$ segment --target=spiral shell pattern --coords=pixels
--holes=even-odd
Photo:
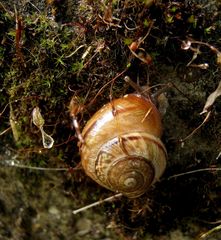
[[[135,95],[129,94],[122,98],[114,100],[111,104],[107,104],[96,113],[90,120],[85,127],[82,133],[85,143],[81,147],[80,151],[81,153],[82,165],[85,170],[86,174],[98,183],[106,188],[116,192],[119,192],[130,198],[135,198],[144,194],[153,183],[158,180],[164,171],[166,166],[166,150],[160,139],[162,129],[160,116],[154,104],[148,99]]]

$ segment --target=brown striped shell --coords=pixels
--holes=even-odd
[[[161,117],[155,105],[148,99],[136,94],[130,94],[115,100],[104,106],[97,112],[92,117],[87,123],[82,132],[84,142],[80,149],[82,165],[87,175],[104,187],[115,192],[119,192],[131,198],[135,198],[140,196],[145,193],[152,184],[159,179],[165,169],[166,163],[166,151],[164,146],[160,139],[162,132]]]

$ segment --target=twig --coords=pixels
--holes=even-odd
[[[178,177],[182,176],[196,173],[200,172],[211,171],[221,171],[221,168],[212,167],[210,168],[204,168],[190,171],[186,172],[173,175],[167,178],[167,180],[168,180]]]
[[[125,82],[127,82],[130,86],[134,88],[135,91],[136,89],[136,92],[141,93],[143,92],[143,89],[137,84],[131,80],[129,76],[125,76],[124,78]]]
[[[67,171],[70,169],[68,168],[51,168],[37,167],[24,165],[15,163],[13,160],[4,160],[4,161],[6,164],[3,163],[1,164],[7,167],[14,167],[28,169],[34,170],[49,171]]]
[[[1,136],[8,132],[11,128],[11,126],[9,127],[1,132],[0,131],[0,136]]]
[[[0,2],[0,7],[12,17],[14,17],[14,13],[10,11],[7,9],[6,8],[3,4],[4,3]]]
[[[133,31],[139,28],[138,25],[137,27],[135,22],[134,22],[136,27],[130,28],[127,26],[125,22],[123,23],[125,27],[128,31]],[[130,18],[130,20],[131,20],[131,19]]]
[[[149,35],[154,23],[153,21],[151,22],[150,23],[148,30],[146,34],[143,38],[138,41],[138,45],[137,48],[139,48],[140,44],[142,44],[148,36]]]
[[[84,45],[81,45],[70,54],[67,56],[65,56],[65,58],[69,58],[73,56],[77,51],[86,46],[86,44],[82,44]]]
[[[81,144],[84,144],[85,143],[84,139],[80,130],[79,124],[77,118],[74,116],[72,116],[73,120],[72,118],[73,125],[75,129],[77,136],[77,137]]]
[[[210,116],[211,112],[212,111],[208,112],[202,123],[196,128],[188,135],[183,139],[180,139],[181,144],[182,143],[192,136],[193,135],[194,135],[196,131],[200,129],[208,120]]]
[[[195,40],[191,39],[188,39],[191,43],[196,44],[207,46],[209,48],[214,52],[217,54],[220,54],[221,53],[218,49],[211,45],[207,43]]]
[[[101,205],[101,204],[105,202],[109,202],[115,200],[117,198],[119,198],[123,196],[122,193],[118,193],[118,194],[112,196],[99,201],[93,203],[78,209],[73,211],[73,214],[77,214],[78,213],[86,210],[95,206]]]
[[[221,155],[221,151],[220,151],[216,158],[217,161],[219,159]]]
[[[128,69],[127,67],[126,69],[121,72],[114,77],[114,78],[110,80],[105,84],[101,87],[95,96],[86,107],[90,107],[89,106],[93,105],[93,103],[94,103],[96,99],[109,84],[114,83],[114,81],[125,73]],[[112,87],[110,91],[111,93],[112,89]]]
[[[197,219],[198,221],[208,224],[214,225],[221,224],[221,220],[214,221],[210,221],[199,219]]]
[[[24,27],[23,23],[22,18],[16,8],[16,5],[14,5],[15,17],[15,28],[16,32],[15,36],[16,56],[18,60],[20,60],[21,65],[24,66],[25,66],[24,57],[23,58],[22,47],[23,47],[22,40],[23,33]]]
[[[200,236],[199,239],[199,240],[204,239],[213,233],[218,231],[221,230],[221,225],[219,225],[211,229],[205,233]]]
[[[30,1],[27,2],[40,13],[41,12],[39,8],[38,8]]]
[[[11,103],[7,103],[2,111],[1,113],[0,111],[0,117],[1,117],[3,113],[4,113],[6,109],[9,105]]]

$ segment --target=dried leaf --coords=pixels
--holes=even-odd
[[[41,114],[40,111],[39,107],[35,107],[32,112],[32,120],[35,125],[39,128],[42,128],[44,124],[45,120],[44,122],[44,119]]]
[[[209,97],[208,97],[203,109],[203,111],[199,114],[202,114],[207,113],[209,108],[212,106],[218,96],[219,97],[221,94],[221,81],[220,81],[218,86],[216,90],[209,95]]]
[[[38,127],[41,132],[42,136],[42,140],[44,148],[52,148],[52,147],[54,143],[54,139],[43,130],[43,128],[45,121],[40,112],[40,108],[39,107],[35,107],[32,112],[32,120],[34,124]]]

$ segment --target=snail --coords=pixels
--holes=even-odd
[[[120,193],[130,198],[136,198],[144,194],[154,182],[158,180],[165,170],[167,154],[164,146],[160,139],[162,132],[161,116],[155,105],[151,100],[149,96],[134,93],[125,95],[121,98],[116,99],[105,105],[93,115],[86,124],[82,131],[82,137],[84,141],[80,145],[81,162],[86,174],[100,185],[112,191]]]

